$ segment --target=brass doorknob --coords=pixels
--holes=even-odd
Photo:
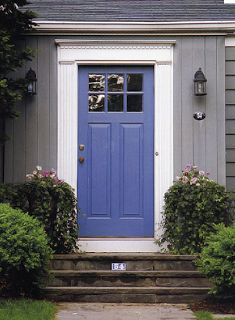
[[[86,160],[85,159],[84,157],[79,157],[79,162],[82,163]]]

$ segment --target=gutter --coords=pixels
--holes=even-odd
[[[235,21],[200,21],[178,22],[83,22],[61,21],[53,21],[35,20],[34,22],[38,25],[33,29],[37,31],[32,34],[84,34],[106,34],[108,35],[113,33],[123,35],[127,34],[142,35],[176,35],[199,34],[226,35],[235,33]]]

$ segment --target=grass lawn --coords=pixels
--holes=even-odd
[[[56,306],[49,302],[43,301],[37,301],[22,299],[23,300],[18,300],[0,301],[0,320],[54,320],[55,318]]]
[[[213,317],[211,313],[206,311],[199,311],[195,312],[195,313],[197,320],[217,320],[217,319]],[[227,317],[225,318],[219,320],[235,320],[235,317]]]

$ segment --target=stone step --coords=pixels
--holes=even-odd
[[[132,271],[165,270],[195,270],[194,262],[196,258],[195,256],[183,255],[156,254],[154,253],[97,253],[86,253],[84,254],[77,254],[55,255],[51,262],[51,269],[56,270],[111,270],[111,263],[122,262],[127,264],[127,271]]]
[[[147,287],[143,288],[137,287],[76,287],[46,287],[44,290],[47,299],[54,301],[93,302],[122,303],[186,303],[198,301],[205,298],[209,289],[208,287],[180,287],[182,288],[176,287]]]
[[[140,287],[208,287],[209,283],[207,279],[202,276],[198,271],[93,271],[63,270],[51,270],[52,277],[49,285],[56,287],[96,287],[133,287],[131,286]]]

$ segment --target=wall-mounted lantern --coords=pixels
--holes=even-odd
[[[30,95],[36,95],[37,91],[36,93],[37,86],[36,88],[37,79],[35,71],[30,68],[26,74],[26,78],[25,76],[27,83],[27,94]]]
[[[206,79],[204,74],[201,69],[200,67],[196,73],[195,72],[194,79],[194,93],[196,96],[200,96],[207,95],[206,89],[206,85],[207,79]]]

